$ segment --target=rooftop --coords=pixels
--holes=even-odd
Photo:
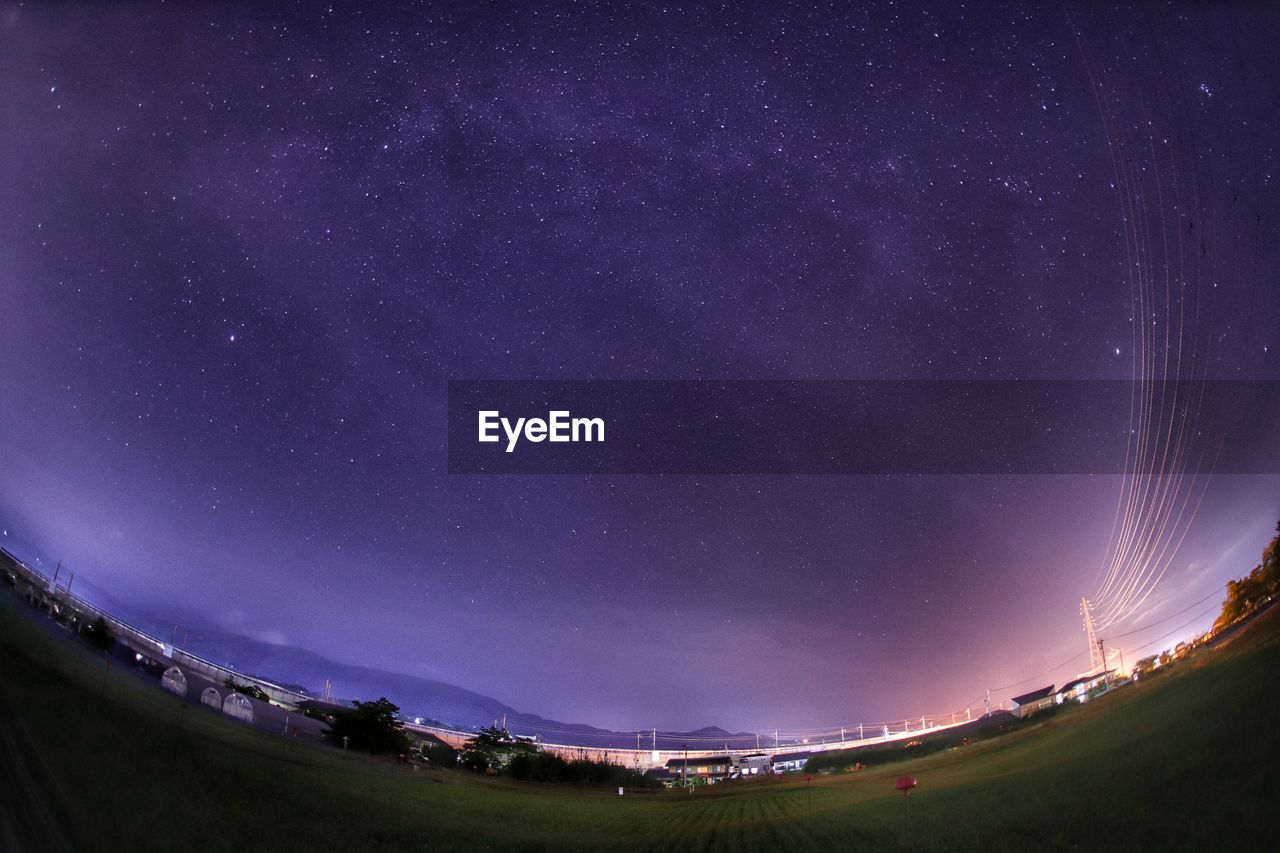
[[[1115,670],[1107,670],[1102,672],[1092,674],[1081,677],[1067,683],[1060,688],[1059,693],[1064,693],[1079,685],[1088,683],[1110,675]]]
[[[1023,705],[1049,696],[1054,693],[1054,685],[1051,684],[1045,687],[1013,698],[1011,702],[1016,705]]]

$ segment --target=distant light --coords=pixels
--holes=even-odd
[[[236,338],[236,334],[232,334],[228,337],[230,342],[235,342]]]

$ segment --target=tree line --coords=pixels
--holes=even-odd
[[[1222,610],[1213,627],[1215,633],[1250,615],[1272,600],[1280,590],[1280,522],[1277,522],[1277,536],[1272,538],[1262,553],[1260,562],[1246,575],[1238,579],[1227,581],[1227,594]]]
[[[458,761],[466,768],[491,774],[502,774],[518,780],[548,783],[565,783],[630,787],[645,787],[660,786],[659,782],[625,767],[607,762],[582,759],[569,760],[545,751],[533,740],[513,736],[505,729],[490,727],[480,731],[466,742]]]
[[[533,740],[514,736],[504,728],[491,727],[480,730],[466,742],[460,753],[438,740],[425,740],[414,748],[398,717],[400,708],[384,697],[371,701],[354,701],[351,707],[328,715],[328,739],[335,745],[350,749],[424,760],[430,765],[448,768],[462,768],[491,775],[505,775],[521,781],[631,787],[659,786],[659,782],[627,768],[606,762],[582,759],[570,761],[545,751]]]

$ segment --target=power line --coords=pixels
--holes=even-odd
[[[995,688],[991,688],[991,692],[998,692],[1030,682],[1052,673],[1068,665],[1089,652],[1086,650],[1077,653],[1060,664],[1017,682]]]
[[[1172,619],[1198,606],[1213,597],[1219,594],[1220,590],[1215,590],[1196,602],[1175,613],[1161,619],[1157,620],[1139,628],[1136,628],[1122,634],[1112,636],[1107,638],[1110,641],[1118,640],[1146,630],[1150,628]]]
[[[1217,605],[1199,614],[1176,628],[1168,632],[1155,640],[1149,641],[1138,648],[1146,648],[1160,643],[1193,624],[1199,620],[1213,612]]]

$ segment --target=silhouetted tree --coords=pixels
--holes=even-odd
[[[1227,595],[1221,614],[1215,622],[1214,629],[1219,631],[1253,612],[1261,605],[1273,599],[1280,590],[1280,535],[1271,540],[1263,551],[1260,562],[1250,573],[1239,579],[1227,581]],[[1280,534],[1280,522],[1276,532]]]
[[[504,729],[490,727],[481,730],[464,744],[461,760],[464,766],[477,770],[500,769],[506,767],[518,755],[530,755],[538,752],[536,745],[531,742],[516,738]]]
[[[100,650],[110,653],[114,648],[116,640],[103,617],[99,616],[95,621],[83,629],[82,634],[91,645]]]
[[[400,708],[385,697],[370,702],[354,701],[352,708],[336,712],[327,733],[331,741],[338,745],[344,745],[344,738],[348,738],[346,745],[350,748],[362,750],[376,754],[388,752],[395,753],[406,753],[409,748],[408,739],[397,716]]]

